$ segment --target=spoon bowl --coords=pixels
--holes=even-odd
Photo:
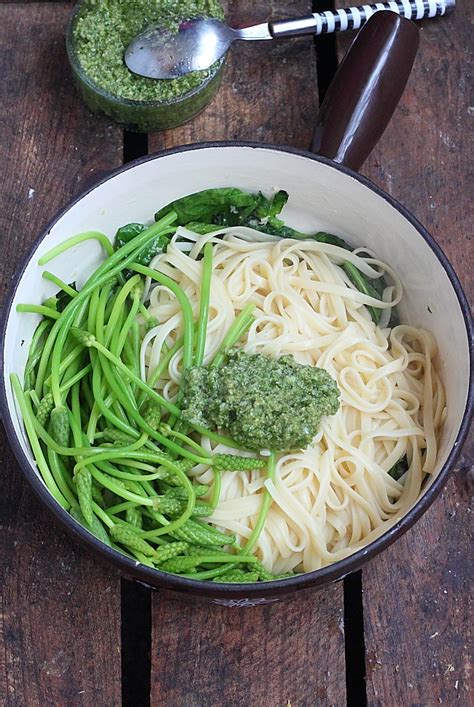
[[[272,39],[267,23],[239,30],[231,28],[219,20],[210,18],[195,18],[181,23],[177,33],[161,27],[151,27],[135,38],[128,46],[125,53],[125,62],[130,71],[144,77],[158,79],[175,79],[193,71],[208,69],[226,53],[232,43],[237,39]]]

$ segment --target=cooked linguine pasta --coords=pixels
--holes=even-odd
[[[220,499],[209,522],[235,533],[241,545],[249,538],[266,494],[272,502],[255,550],[267,569],[275,573],[313,570],[340,560],[385,532],[403,516],[418,498],[424,476],[433,472],[437,453],[437,435],[445,415],[445,394],[434,366],[437,345],[429,332],[404,324],[388,328],[391,313],[402,297],[402,286],[395,272],[364,249],[349,250],[311,240],[281,239],[242,227],[232,227],[201,236],[179,227],[166,252],[156,257],[151,266],[179,282],[193,306],[195,322],[198,318],[203,246],[210,240],[214,245],[209,318],[204,363],[211,361],[233,321],[248,303],[255,303],[254,323],[239,344],[247,353],[263,353],[277,358],[291,353],[297,362],[326,369],[336,381],[341,395],[341,406],[335,415],[324,418],[310,446],[280,455],[273,480],[266,478],[265,470],[246,472],[223,472]],[[141,374],[145,380],[183,333],[181,307],[167,288],[147,282],[144,302],[159,324],[146,333],[141,349]],[[369,277],[387,276],[392,284],[384,290],[383,303],[356,290],[340,265],[348,260]],[[155,385],[166,398],[174,400],[179,386],[182,352],[180,347]],[[199,483],[212,485],[215,471],[201,463],[190,472]],[[397,482],[388,472],[405,455],[409,464],[406,472]],[[373,323],[366,307],[375,305],[383,310],[379,326]],[[211,452],[232,451],[205,438],[198,441]]]

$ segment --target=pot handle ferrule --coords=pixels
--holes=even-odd
[[[321,106],[312,148],[314,152],[357,171],[371,152],[387,126],[404,90],[414,62],[419,42],[419,31],[414,23],[390,11],[375,13],[359,33],[344,58],[332,81]]]

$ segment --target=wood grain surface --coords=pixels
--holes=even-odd
[[[293,706],[345,704],[345,675],[342,583],[300,601],[241,610],[223,607],[180,605],[153,594],[153,624],[151,704],[177,707],[238,707],[286,706],[289,699]],[[197,141],[229,139],[284,143],[307,148],[311,143],[318,103],[315,54],[313,42],[305,40],[289,44],[249,46],[244,43],[235,47],[230,57],[220,92],[206,110],[192,122],[175,130],[150,135],[150,151]],[[247,0],[237,3],[227,2],[229,22],[258,23],[273,13],[283,16],[309,13],[310,4],[303,1],[280,3],[264,2],[257,4]]]
[[[340,585],[336,585],[295,601],[244,609],[176,603],[154,595],[151,704],[193,707],[286,707],[288,702],[294,707],[317,705],[345,705],[344,629]]]
[[[472,645],[469,627],[472,614],[471,520],[473,445],[465,451],[442,496],[409,532],[365,568],[362,575],[368,701],[370,705],[469,705],[470,673]],[[469,99],[469,65],[472,57],[473,7],[471,0],[460,0],[453,15],[436,21],[427,20],[421,24],[420,49],[405,93],[389,127],[361,171],[410,209],[429,230],[448,255],[472,302],[473,288],[473,182],[472,153],[467,144],[473,131],[474,110]],[[338,39],[340,54],[344,52],[351,39],[341,34]]]
[[[25,483],[2,432],[0,444],[0,575],[2,579],[0,605],[0,704],[12,707],[43,707],[47,705],[119,705],[121,700],[120,655],[120,582],[115,573],[98,565],[91,556],[74,545],[51,520]],[[0,155],[2,167],[2,183],[0,189],[0,226],[1,240],[0,276],[2,295],[19,260],[40,229],[97,170],[108,169],[121,163],[122,136],[120,131],[89,115],[73,91],[64,53],[63,32],[71,5],[45,4],[0,5]]]

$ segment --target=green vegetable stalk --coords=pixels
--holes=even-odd
[[[116,542],[130,549],[141,553],[146,557],[153,557],[156,551],[151,545],[136,534],[133,530],[122,525],[114,525],[110,530],[111,538]]]
[[[87,525],[91,528],[93,523],[92,496],[92,477],[90,471],[86,468],[81,468],[75,473],[74,480],[76,485],[79,504],[82,515]]]
[[[89,525],[86,521],[79,507],[73,506],[70,510],[71,515],[82,525],[94,535],[102,542],[106,545],[110,547],[111,543],[108,534],[103,526],[96,516],[92,516],[92,523]]]

